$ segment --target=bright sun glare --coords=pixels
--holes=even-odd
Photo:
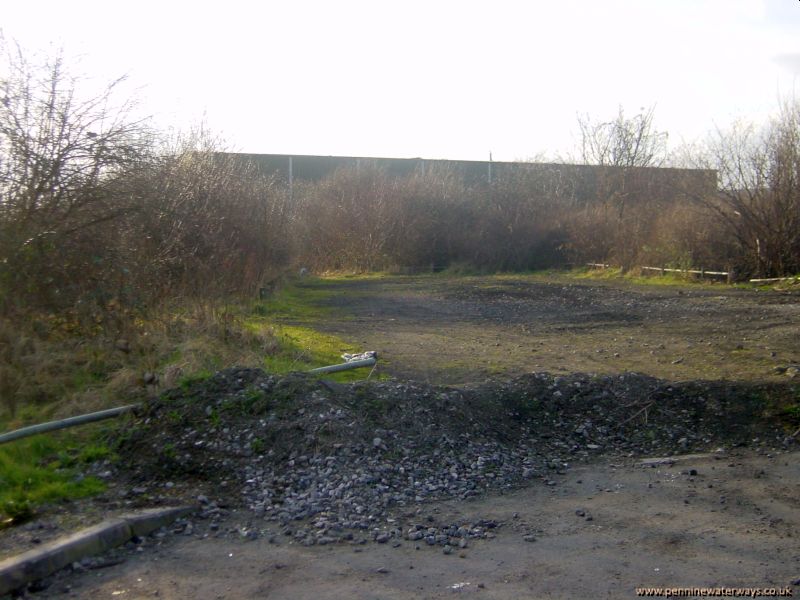
[[[481,159],[513,160],[543,154],[552,158],[574,151],[577,114],[588,114],[600,119],[612,117],[621,104],[630,115],[655,104],[657,127],[670,133],[670,147],[696,139],[717,126],[724,127],[737,117],[761,121],[777,107],[780,98],[792,95],[800,65],[800,4],[786,0],[702,0],[571,2],[460,1],[346,2],[230,2],[205,5],[183,2],[158,3],[40,2],[15,3],[5,8],[3,34],[28,48],[46,51],[62,45],[74,69],[104,81],[128,73],[129,91],[136,91],[144,109],[166,127],[186,127],[203,119],[236,149],[250,152]]]

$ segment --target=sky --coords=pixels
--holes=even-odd
[[[441,158],[475,160],[510,160],[564,157],[576,152],[578,141],[577,115],[589,115],[594,121],[611,120],[621,107],[631,116],[654,105],[656,128],[669,133],[669,148],[703,139],[711,131],[728,127],[735,120],[765,122],[784,98],[795,98],[800,74],[800,3],[796,0],[494,0],[312,1],[308,0],[115,2],[17,0],[4,6],[0,23],[4,36],[19,43],[27,52],[51,53],[62,47],[71,69],[96,84],[127,75],[123,94],[138,97],[139,109],[163,128],[184,130],[202,123],[225,139],[229,150],[264,153]]]

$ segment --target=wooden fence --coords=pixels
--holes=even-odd
[[[733,271],[714,271],[702,269],[697,270],[693,269],[679,269],[659,267],[642,266],[638,269],[659,272],[662,276],[669,272],[676,273],[700,275],[701,278],[705,276],[716,277],[726,277],[728,283],[733,283]],[[757,278],[749,279],[748,282],[757,284],[774,283],[785,281],[791,281],[800,282],[800,277],[795,276],[793,277],[763,278]],[[613,268],[612,265],[604,263],[586,263],[587,266],[598,268]]]
[[[702,278],[706,276],[713,277],[726,277],[729,284],[732,282],[732,272],[728,271],[721,271],[707,270],[703,268],[699,269],[679,269],[663,267],[640,266],[639,269],[649,271],[654,271],[664,275],[667,273],[691,274],[698,275]],[[587,266],[599,268],[611,268],[612,265],[601,263],[587,263]]]

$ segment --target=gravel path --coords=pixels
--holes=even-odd
[[[205,530],[201,520],[191,533],[163,534],[145,540],[104,560],[121,563],[95,568],[87,564],[46,583],[48,587],[32,597],[65,598],[194,598],[200,600],[359,598],[381,599],[452,598],[456,593],[478,598],[577,597],[633,598],[638,586],[772,587],[800,591],[800,548],[800,454],[763,450],[729,453],[648,468],[629,460],[573,468],[552,487],[535,485],[513,492],[471,501],[429,503],[421,515],[435,524],[489,518],[497,524],[492,539],[469,540],[467,546],[445,554],[444,548],[402,538],[397,544],[346,544],[308,547],[288,536],[250,538],[226,532],[244,524],[234,512],[216,532]]]

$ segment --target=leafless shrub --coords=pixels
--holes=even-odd
[[[582,208],[571,226],[573,233],[570,243],[573,253],[585,260],[590,252],[598,252],[592,260],[608,260],[621,265],[624,271],[636,265],[642,248],[651,232],[653,203],[657,197],[649,187],[651,178],[643,168],[660,166],[665,158],[667,134],[656,130],[654,124],[654,107],[631,118],[626,118],[621,106],[617,116],[612,121],[596,123],[589,116],[579,117],[583,163],[595,165],[591,204]]]
[[[782,104],[779,114],[762,128],[740,123],[728,131],[719,131],[709,142],[704,152],[694,158],[697,165],[717,168],[720,179],[720,193],[696,198],[724,228],[727,236],[737,247],[736,265],[738,273],[762,276],[777,276],[800,272],[800,102],[787,101]]]
[[[469,230],[470,239],[466,244],[463,258],[467,258],[476,266],[489,269],[512,270],[549,267],[562,261],[561,250],[564,240],[563,220],[567,210],[575,204],[571,185],[566,185],[561,173],[555,166],[521,165],[517,168],[504,171],[486,189],[479,190],[472,205],[471,226]]]
[[[574,259],[581,261],[603,260],[620,265],[625,270],[644,264],[691,266],[699,260],[701,266],[722,267],[731,263],[730,244],[725,240],[718,222],[696,206],[698,197],[715,204],[716,185],[713,161],[699,162],[695,150],[688,153],[692,160],[682,160],[682,165],[701,169],[692,171],[660,168],[666,160],[666,134],[657,130],[654,124],[654,108],[649,109],[630,119],[626,118],[621,108],[618,116],[609,122],[595,123],[588,117],[579,119],[582,142],[582,158],[595,166],[589,187],[583,190],[589,201],[574,213],[569,225],[570,235],[568,245]]]
[[[657,131],[654,122],[655,107],[651,107],[630,118],[625,117],[623,109],[620,105],[618,114],[614,119],[604,122],[595,122],[587,114],[578,118],[581,140],[581,153],[583,164],[590,164],[623,167],[657,167],[662,165],[666,157],[666,144],[668,136],[666,132]]]
[[[273,180],[258,173],[252,165],[220,152],[220,143],[201,129],[161,150],[143,169],[130,173],[116,182],[119,190],[136,198],[136,210],[124,218],[122,244],[128,257],[128,270],[133,289],[144,299],[182,295],[192,297],[222,296],[232,294],[253,294],[262,281],[288,261],[289,245],[286,234],[289,217],[286,194]]]
[[[547,169],[523,168],[503,173],[490,185],[468,186],[448,167],[435,168],[402,177],[392,177],[374,165],[341,168],[320,182],[295,185],[294,223],[298,234],[291,237],[302,241],[298,252],[303,262],[319,270],[332,269],[373,270],[400,266],[418,268],[445,267],[453,263],[468,263],[480,269],[521,269],[552,265],[560,260],[559,249],[563,239],[562,214],[572,198],[560,174]]]
[[[303,247],[299,250],[304,263],[318,270],[330,270],[352,269],[358,271],[377,270],[388,266],[387,245],[395,223],[392,218],[394,210],[393,203],[397,195],[396,182],[375,165],[367,163],[356,167],[341,168],[319,182],[299,186],[294,190],[295,205],[293,209],[297,231],[303,241]]]
[[[300,242],[297,251],[300,262],[318,270],[343,270],[367,271],[397,267],[419,267],[448,264],[457,251],[463,239],[463,228],[468,227],[466,209],[470,192],[453,173],[444,168],[430,169],[403,177],[391,176],[374,164],[363,163],[356,167],[343,167],[321,181],[295,186],[295,203],[293,207],[294,238]]]
[[[68,73],[61,55],[36,62],[29,62],[19,48],[0,38],[0,57],[5,75],[0,80],[0,304],[18,303],[63,306],[73,303],[97,281],[105,277],[114,258],[107,246],[110,236],[106,226],[132,210],[128,199],[110,193],[108,186],[115,176],[146,159],[151,140],[148,124],[130,118],[130,103],[115,104],[115,91],[120,81],[113,82],[97,95],[84,99],[79,81]]]
[[[469,214],[474,195],[463,183],[454,171],[446,167],[427,168],[424,173],[416,173],[398,182],[396,198],[392,210],[393,229],[388,241],[387,248],[393,264],[418,268],[446,266],[459,256],[468,235],[470,218]]]

